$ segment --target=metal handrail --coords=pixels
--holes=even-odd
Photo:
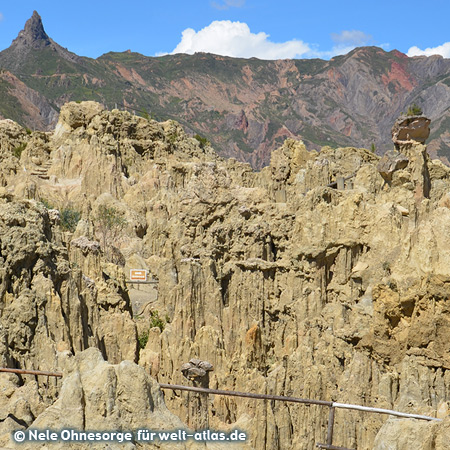
[[[308,399],[286,396],[282,396],[266,394],[258,394],[246,392],[223,390],[189,386],[158,383],[161,389],[179,390],[218,395],[230,396],[257,399],[281,401],[323,406],[330,408],[327,433],[327,444],[316,444],[318,448],[333,450],[352,450],[341,447],[337,447],[332,444],[333,436],[335,413],[335,408],[347,409],[373,413],[390,415],[399,417],[441,422],[442,419],[424,415],[406,413],[388,409],[370,407],[359,405],[341,403],[322,400]],[[0,372],[40,376],[44,376],[63,377],[63,373],[55,372],[28,370],[5,368],[0,368]]]
[[[39,376],[45,376],[50,377],[48,376],[59,377],[63,377],[63,374],[58,372],[49,372],[45,371],[27,370],[18,369],[4,368],[0,368],[0,372],[14,373],[17,374],[25,374]]]

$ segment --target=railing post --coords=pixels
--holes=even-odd
[[[335,411],[335,407],[331,405],[329,412],[328,426],[327,435],[327,445],[330,446],[332,445],[333,435],[334,425]]]

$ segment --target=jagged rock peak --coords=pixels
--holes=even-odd
[[[17,37],[12,43],[10,47],[0,53],[0,62],[2,67],[11,71],[22,70],[30,61],[30,54],[37,50],[45,50],[50,49],[54,51],[50,58],[53,62],[55,66],[55,71],[58,66],[57,58],[62,58],[67,61],[77,64],[83,64],[82,58],[64,48],[58,44],[48,36],[44,29],[41,17],[35,10],[31,17],[26,23],[23,30],[20,31]],[[32,61],[41,57],[33,54]],[[32,66],[36,63],[32,62]]]
[[[422,114],[409,116],[405,115],[400,116],[395,122],[391,132],[393,141],[396,149],[400,149],[401,146],[417,143],[424,144],[430,135],[430,126],[431,120],[423,115]]]
[[[19,45],[30,46],[34,48],[41,48],[47,46],[51,44],[51,40],[45,31],[43,25],[42,20],[39,14],[35,10],[30,19],[26,23],[24,29],[20,31],[17,37],[13,42],[13,45]]]

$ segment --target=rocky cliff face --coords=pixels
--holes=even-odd
[[[384,161],[368,150],[349,147],[309,152],[301,141],[288,140],[272,154],[270,166],[256,173],[247,164],[219,158],[209,146],[203,147],[172,120],[158,124],[119,110],[105,111],[97,103],[70,103],[63,108],[54,133],[29,133],[10,122],[1,122],[3,179],[2,290],[3,364],[47,370],[60,367],[58,348],[78,354],[87,347],[98,347],[110,363],[133,359],[161,383],[187,384],[180,367],[194,357],[211,362],[215,370],[209,373],[209,387],[338,401],[447,417],[449,396],[448,317],[449,268],[450,170],[438,161],[431,161],[423,144],[412,145]],[[167,407],[192,428],[243,429],[248,432],[250,449],[308,449],[325,440],[328,411],[321,408],[216,396],[206,399],[197,395],[165,392]],[[385,422],[387,417],[339,410],[336,416],[334,445],[360,449],[403,448],[402,429],[416,430],[416,424],[398,420]],[[113,243],[121,257],[115,265],[96,241],[102,239],[96,223],[102,205],[113,207],[127,220],[123,233]],[[28,427],[47,405],[33,406],[39,387],[26,382],[20,413],[7,398],[3,400],[11,414],[4,422],[4,434],[19,423]],[[431,438],[436,448],[445,448],[448,423],[420,426],[429,431],[407,433],[418,436],[414,448],[426,448]],[[42,201],[63,211],[67,206],[82,213],[74,234],[60,231],[57,212],[43,206]],[[125,276],[131,268],[147,269],[158,284],[138,290],[124,284]],[[51,405],[58,387],[53,385],[46,404]]]
[[[11,46],[0,54],[0,94],[0,114],[32,129],[53,129],[57,120],[55,112],[67,101],[96,100],[111,108],[118,104],[123,109],[152,115],[160,120],[176,119],[193,135],[197,133],[209,139],[222,156],[233,157],[259,168],[269,164],[271,153],[287,138],[302,139],[309,148],[320,149],[323,145],[376,147],[378,153],[382,154],[391,147],[390,132],[393,122],[412,102],[417,102],[432,121],[429,151],[446,162],[450,155],[449,117],[450,85],[450,60],[436,56],[409,58],[398,51],[386,52],[380,48],[370,47],[356,49],[348,54],[329,60],[290,60],[270,61],[230,58],[209,54],[175,55],[153,58],[130,52],[106,54],[95,60],[76,56],[52,41],[45,32],[40,16],[35,12]]]
[[[145,373],[144,369],[129,361],[123,361],[119,364],[113,365],[104,361],[99,349],[91,348],[74,356],[68,352],[60,352],[60,365],[64,371],[64,380],[60,389],[59,398],[33,421],[30,428],[36,430],[60,430],[64,429],[87,430],[94,430],[98,432],[132,432],[139,429],[167,431],[186,428],[184,424],[166,408],[161,390],[155,380]],[[92,443],[64,442],[51,443],[54,449],[74,449],[87,448],[120,450],[125,448],[130,449],[140,448],[147,449],[165,448],[219,450],[226,447],[216,444],[210,445],[190,440],[183,442],[163,444],[156,439],[146,443],[143,439],[138,443],[134,440],[121,442],[119,437],[115,442]],[[48,448],[48,443],[34,443],[33,448]],[[11,440],[8,444],[12,448],[23,448],[23,444],[18,444]],[[10,378],[8,388],[13,388],[14,376]]]

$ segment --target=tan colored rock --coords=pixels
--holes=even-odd
[[[27,212],[15,213],[8,195],[1,200],[3,266],[9,275],[2,278],[5,327],[0,334],[0,348],[5,364],[28,362],[43,369],[53,368],[69,357],[64,342],[75,355],[89,346],[98,346],[115,361],[137,358],[137,337],[150,328],[150,313],[137,320],[137,334],[131,319],[131,304],[122,268],[106,262],[103,256],[75,243],[65,255],[65,244],[83,236],[93,242],[92,210],[103,200],[125,212],[129,223],[119,244],[128,268],[148,268],[158,281],[154,292],[142,289],[140,301],[149,295],[145,311],[157,311],[163,323],[150,329],[147,345],[139,353],[139,363],[162,383],[187,384],[179,368],[190,359],[208,360],[216,369],[210,373],[210,387],[339,401],[433,415],[449,400],[448,293],[450,279],[449,222],[446,193],[450,191],[450,178],[445,168],[429,160],[425,146],[409,144],[401,149],[409,164],[392,172],[391,182],[387,184],[376,168],[380,158],[365,149],[346,148],[307,152],[302,143],[288,142],[274,155],[272,166],[254,174],[245,164],[220,160],[210,148],[202,149],[172,121],[160,124],[120,111],[102,111],[77,128],[29,143],[23,157],[27,165],[51,163],[48,171],[58,182],[12,174],[4,187],[22,186],[22,196],[33,181],[38,196],[70,201],[83,211],[83,221],[74,237],[58,232],[57,220],[44,219],[36,236],[27,223],[47,214],[43,207],[14,206]],[[261,449],[313,449],[316,443],[326,441],[327,409],[216,396],[205,398],[191,394],[167,392],[165,398],[170,409],[192,427],[204,425],[219,429],[240,427],[249,433],[249,447]],[[371,449],[386,417],[342,410],[336,416],[334,445],[362,449]],[[26,397],[33,412],[40,388]],[[343,189],[335,189],[338,176],[348,180]],[[24,243],[8,251],[8,242]],[[21,270],[32,259],[31,271]],[[46,301],[35,293],[47,292]],[[52,149],[44,160],[47,143]],[[52,402],[56,386],[47,399]],[[48,333],[43,323],[52,323]]]
[[[66,103],[61,109],[58,123],[56,127],[58,133],[60,127],[68,131],[78,128],[89,123],[94,117],[102,112],[104,108],[98,103],[91,101],[87,101],[79,103],[73,102]]]
[[[397,149],[404,145],[420,143],[420,144],[424,144],[429,136],[430,132],[429,126],[432,121],[424,116],[400,116],[395,123],[392,129],[392,139]]]
[[[70,428],[79,431],[132,431],[142,429],[163,431],[165,430],[186,429],[185,425],[166,408],[159,386],[142,368],[129,361],[124,361],[117,365],[111,365],[104,361],[98,349],[91,348],[68,359],[64,368],[64,378],[59,397],[54,404],[44,411],[30,424],[29,428],[58,430]],[[81,448],[106,448],[117,449],[138,447],[132,442],[126,444],[117,443],[85,444]],[[210,448],[205,445],[191,441],[179,443],[169,443],[163,448],[185,448],[189,449]],[[78,443],[61,442],[52,444],[52,448],[80,448]],[[138,448],[160,448],[160,442],[155,443],[141,443]],[[34,448],[47,448],[47,443],[33,445]],[[16,443],[10,442],[12,448],[19,448]]]
[[[416,420],[404,419],[389,419],[383,426],[374,443],[374,449],[379,450],[398,450],[412,448],[419,450],[434,450],[443,449],[446,447],[436,447],[435,441],[435,437],[433,432],[437,425],[429,422]]]
[[[99,288],[104,289],[105,297],[114,298],[116,286],[106,284],[98,278],[90,279],[80,271],[84,261],[82,253],[77,268],[70,259],[62,239],[62,234],[56,222],[50,219],[48,209],[33,201],[12,201],[0,206],[0,244],[2,265],[0,275],[1,316],[0,320],[1,338],[1,366],[50,371],[58,368],[61,352],[77,353],[91,346],[103,347],[104,354],[113,362],[136,358],[135,325],[131,318],[126,298],[121,297],[121,302],[104,310],[99,304]],[[26,382],[22,390],[19,380],[14,380],[24,406],[15,416],[19,422],[29,424],[29,417],[35,417],[52,401],[58,389],[58,382],[54,379],[46,383],[30,384]],[[90,274],[88,266],[85,271]]]
[[[413,448],[419,450],[444,450],[448,448],[448,444],[450,437],[450,419],[448,416],[441,422],[430,422],[407,419],[389,419],[383,426],[377,436],[374,445],[374,450],[383,450],[387,449],[391,450],[400,450],[408,448]]]
[[[404,155],[397,151],[389,151],[384,154],[378,163],[377,168],[383,178],[388,181],[391,181],[393,172],[398,170],[403,169],[408,165],[408,158]]]

